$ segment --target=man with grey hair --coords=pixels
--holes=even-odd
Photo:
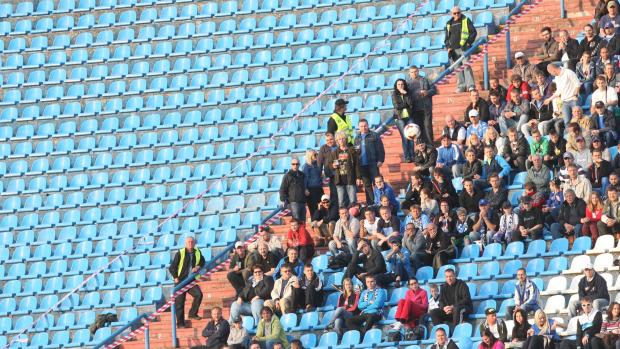
[[[329,242],[328,246],[331,253],[334,256],[343,251],[351,255],[354,255],[357,245],[357,237],[359,236],[360,226],[359,220],[349,214],[349,210],[345,207],[339,207],[339,218],[335,225],[333,240]]]
[[[460,8],[457,6],[452,8],[451,13],[451,19],[446,23],[445,34],[445,45],[448,51],[448,55],[451,63],[452,64],[459,60],[472,45],[476,38],[477,32],[473,23],[469,18],[463,15]],[[458,84],[457,93],[464,92],[468,89],[471,90],[475,88],[475,82],[471,68],[468,66],[458,73]],[[467,64],[467,58],[464,57],[460,64],[454,67],[455,69],[464,64]]]
[[[586,205],[584,200],[581,199],[576,196],[574,190],[569,189],[564,192],[564,202],[561,204],[556,222],[551,225],[550,230],[554,239],[558,239],[570,235],[580,234],[582,225],[581,218],[585,216]]]
[[[190,274],[198,272],[205,264],[205,260],[200,250],[195,247],[196,243],[194,238],[190,236],[185,239],[185,246],[176,253],[170,266],[169,271],[173,277],[175,285],[177,285],[184,281]],[[189,313],[189,319],[202,320],[198,315],[198,309],[202,301],[203,295],[198,285],[196,285],[187,291],[193,298],[192,304]],[[184,309],[186,297],[186,292],[175,298],[176,324],[179,327],[190,327],[185,321]]]
[[[561,64],[556,62],[548,65],[547,70],[551,75],[555,77],[553,81],[556,85],[556,92],[545,100],[544,104],[547,105],[557,98],[561,99],[562,103],[562,111],[565,125],[569,124],[572,114],[572,108],[577,105],[577,99],[580,89],[580,83],[576,73],[569,69],[562,67]]]
[[[527,172],[527,178],[525,182],[531,182],[535,184],[537,189],[541,192],[546,196],[548,195],[549,191],[550,169],[543,163],[542,158],[539,154],[532,154],[530,157],[532,163],[526,162]]]

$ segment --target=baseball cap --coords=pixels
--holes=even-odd
[[[479,201],[479,206],[485,206],[489,205],[489,203],[486,199],[482,199],[480,200]]]
[[[322,195],[321,197],[321,201],[330,201],[330,199],[329,195]]]
[[[609,22],[604,25],[604,29],[613,28],[614,28],[614,25],[610,22]]]
[[[470,117],[475,116],[477,117],[479,114],[477,110],[475,109],[471,109],[468,114]]]
[[[234,246],[236,247],[234,248],[242,247],[244,246],[243,242],[237,241],[239,242],[236,242]]]
[[[576,139],[576,141],[581,141],[586,139],[582,136],[578,136]]]
[[[583,270],[590,269],[594,269],[593,264],[590,262],[588,262],[584,265]]]
[[[599,108],[603,108],[605,107],[605,103],[602,101],[598,101],[595,103],[595,107]]]
[[[516,53],[515,54],[515,59],[520,58],[525,56],[526,55],[522,52],[520,51]]]
[[[389,244],[390,243],[400,245],[402,244],[402,240],[400,236],[393,236],[388,239]]]
[[[608,8],[612,7],[616,7],[616,5],[615,1],[612,1],[608,2],[606,7]],[[612,24],[610,23],[609,23],[607,24]]]
[[[573,157],[572,153],[568,152],[565,152],[563,155],[564,160],[566,158],[574,159],[574,155]]]
[[[600,142],[601,140],[602,139],[598,136],[593,136],[591,139],[592,142]]]
[[[335,105],[338,106],[343,106],[348,104],[348,101],[344,101],[346,100],[340,98],[335,101]]]
[[[496,313],[496,309],[494,308],[487,308],[485,311],[485,315],[497,314]]]

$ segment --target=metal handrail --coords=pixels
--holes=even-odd
[[[105,339],[104,339],[92,349],[98,349],[103,347],[112,343],[116,337],[123,333],[128,328],[136,326],[143,319],[147,318],[149,314],[141,314],[136,318],[131,321],[118,329]],[[145,334],[145,338],[149,337],[148,329],[148,325]],[[146,342],[148,346],[148,339],[147,338]]]
[[[510,29],[508,28],[505,35],[506,49],[506,65],[507,69],[511,69],[511,48],[510,44],[511,38]],[[523,0],[512,9],[507,16],[507,19],[511,18],[514,15],[520,12],[522,7],[530,2],[529,0]]]

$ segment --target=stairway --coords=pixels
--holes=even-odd
[[[524,51],[529,57],[540,45],[539,30],[545,26],[551,26],[553,30],[567,29],[573,38],[584,26],[591,21],[596,0],[565,0],[567,18],[560,19],[560,0],[543,0],[542,3],[511,26],[511,52]],[[200,334],[208,321],[209,311],[213,306],[223,306],[223,316],[227,319],[229,314],[228,307],[233,300],[234,291],[226,279],[227,270],[214,273],[210,280],[200,284],[204,296],[200,314],[204,319],[200,321],[190,321],[192,328],[176,330],[181,348],[204,344],[204,339]],[[386,160],[381,172],[397,193],[406,187],[413,165],[402,162],[402,151],[400,137],[396,129],[383,138],[386,151]],[[447,115],[452,115],[461,120],[468,101],[468,93],[453,93],[456,89],[456,78],[454,77],[447,84],[438,86],[438,94],[434,98],[434,120],[433,124],[435,139],[439,136],[444,126],[443,118]],[[150,325],[150,348],[173,348],[171,341],[171,329],[170,312],[165,312],[158,320]],[[506,49],[505,42],[503,38],[489,46],[489,77],[497,77],[503,80],[510,78],[510,72],[506,72]],[[483,89],[483,61],[479,60],[472,67],[478,88]],[[141,334],[136,340],[123,344],[122,349],[135,349],[144,348],[144,339]],[[285,235],[287,228],[287,224],[273,227],[278,234]],[[186,315],[189,309],[191,295],[186,303]],[[359,198],[363,198],[363,193],[359,193]]]

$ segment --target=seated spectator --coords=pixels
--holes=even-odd
[[[498,122],[506,105],[505,96],[500,96],[495,92],[489,92],[489,120],[487,123],[488,126],[492,126],[495,129],[499,129],[499,125]]]
[[[301,340],[297,339],[294,339],[290,341],[290,348],[293,349],[304,349],[303,345],[302,344]]]
[[[619,81],[619,76],[617,72],[618,70],[616,67],[617,63],[612,62],[608,62],[604,64],[604,73],[607,83],[607,85],[611,87],[615,87],[617,93],[618,91],[619,85],[620,79]],[[620,36],[615,36],[615,44],[618,45],[620,44]]]
[[[355,251],[357,244],[357,238],[359,237],[360,227],[360,223],[358,219],[350,216],[349,209],[342,207],[338,210],[339,214],[339,219],[336,223],[336,226],[334,231],[333,240],[329,242],[329,249],[333,256],[343,252],[352,255]]]
[[[558,46],[559,50],[558,52],[558,56],[561,62],[569,69],[575,71],[576,65],[581,55],[579,43],[576,39],[570,37],[569,33],[565,30],[560,30],[558,37]]]
[[[556,239],[568,236],[573,236],[580,232],[582,228],[581,223],[581,218],[585,216],[585,211],[586,205],[583,199],[576,197],[574,190],[569,189],[564,192],[564,201],[560,207],[557,219],[557,223],[553,223],[550,228],[553,238]]]
[[[486,146],[484,149],[484,157],[482,167],[482,174],[481,179],[487,179],[490,181],[491,174],[496,173],[501,182],[507,181],[510,173],[511,168],[507,161],[501,156],[496,155],[494,147]]]
[[[608,109],[603,101],[599,101],[595,103],[590,119],[592,120],[591,131],[593,143],[596,136],[605,140],[605,144],[610,146],[614,145],[616,140],[618,139],[616,129],[617,131],[617,124],[615,118],[614,112]]]
[[[536,129],[534,129],[531,134],[531,139],[529,140],[530,146],[530,156],[537,155],[542,157],[547,154],[549,142],[547,138],[544,138],[540,132]],[[529,161],[532,161],[530,157]]]
[[[516,241],[521,241],[528,238],[533,239],[543,239],[543,229],[544,225],[542,213],[539,208],[532,207],[532,199],[528,196],[524,196],[521,200],[522,204],[520,214],[519,230],[520,234],[514,237]]]
[[[314,241],[306,229],[305,222],[300,222],[293,218],[290,222],[290,228],[287,234],[287,238],[286,242],[288,248],[293,247],[298,250],[300,260],[304,262],[308,261],[312,259],[314,255]]]
[[[457,279],[453,269],[447,269],[444,274],[446,282],[441,285],[439,308],[434,309],[429,312],[432,319],[433,324],[437,324],[448,323],[452,328],[466,320],[473,309],[469,289],[465,282]]]
[[[561,349],[586,348],[603,348],[604,346],[603,341],[598,336],[600,335],[602,324],[602,315],[599,309],[593,309],[593,300],[589,297],[582,297],[580,302],[581,304],[582,314],[577,317],[577,327],[576,340],[564,339],[560,346]]]
[[[586,52],[586,51],[590,52],[592,57],[597,57],[600,49],[602,40],[600,36],[595,32],[593,25],[588,23],[584,27],[584,37],[580,44],[581,52]],[[602,5],[606,15],[606,8],[604,2]],[[608,1],[606,0],[600,0],[603,1]]]
[[[522,126],[528,122],[529,116],[529,100],[522,98],[518,90],[512,90],[510,93],[510,99],[507,103],[499,120],[500,134],[505,137],[508,133],[508,129],[514,128],[521,130]]]
[[[410,257],[415,254],[423,252],[426,244],[426,238],[423,230],[415,231],[413,223],[407,223],[405,226],[404,236],[402,241],[403,243],[403,247],[409,251]]]
[[[446,116],[444,120],[445,120],[445,126],[442,132],[442,136],[446,135],[450,138],[451,143],[461,147],[464,145],[466,137],[466,127],[461,124],[455,120],[453,116]]]
[[[606,348],[618,348],[620,345],[620,304],[616,302],[612,302],[608,308],[607,315],[606,319],[603,321],[600,333],[601,338]]]
[[[484,199],[487,201],[492,211],[496,212],[500,212],[501,206],[508,198],[508,191],[506,188],[502,187],[499,175],[496,173],[492,173],[489,178],[490,190],[486,194]]]
[[[360,292],[354,288],[351,278],[343,278],[342,289],[338,299],[337,307],[332,315],[332,318],[324,330],[324,333],[334,329],[341,337],[345,330],[345,320],[359,314],[360,311],[358,307],[359,302]]]
[[[304,262],[299,259],[299,254],[295,248],[292,247],[287,249],[287,256],[281,259],[276,267],[276,269],[274,272],[273,278],[276,279],[280,277],[280,271],[283,266],[287,264],[293,268],[293,275],[300,277],[302,276]]]
[[[426,188],[421,191],[420,196],[420,208],[423,214],[427,215],[431,219],[439,213],[439,209],[437,201],[431,195],[431,191]]]
[[[465,149],[468,150],[472,150],[476,154],[476,158],[482,160],[484,156],[484,147],[485,147],[477,133],[473,133],[467,137],[465,145]]]
[[[423,188],[431,188],[430,183],[426,182],[419,173],[416,172],[411,175],[410,180],[410,185],[408,190],[405,195],[405,198],[401,205],[401,207],[406,214],[412,204],[420,205],[420,193]]]
[[[463,179],[463,186],[464,190],[459,194],[459,206],[465,208],[467,212],[471,215],[476,216],[475,214],[479,212],[478,204],[480,200],[484,198],[484,194],[481,190],[476,190],[473,180],[469,179]]]
[[[586,141],[584,137],[580,136],[577,139],[577,150],[570,151],[574,157],[574,162],[582,168],[587,170],[592,163],[592,156],[590,150],[586,145]]]
[[[562,188],[566,196],[567,190],[571,189],[579,199],[586,200],[589,196],[592,189],[591,184],[589,180],[583,176],[580,176],[578,172],[578,167],[574,164],[568,166],[568,179],[564,184],[563,182]]]
[[[556,178],[550,181],[550,193],[546,203],[547,204],[543,206],[542,211],[544,213],[549,213],[551,217],[547,217],[546,223],[550,224],[557,221],[561,205],[564,201],[564,197],[563,193],[561,189],[561,182]]]
[[[511,83],[508,88],[506,102],[509,104],[512,100],[512,96],[511,98],[512,91],[516,91],[521,98],[529,102],[530,98],[530,87],[528,82],[524,81],[521,75],[517,74],[513,74],[510,79]]]
[[[365,278],[366,289],[362,291],[359,297],[358,309],[361,310],[359,314],[351,316],[345,320],[346,328],[353,330],[356,329],[360,331],[360,335],[362,336],[377,323],[381,320],[386,299],[387,292],[385,290],[378,287],[376,278],[372,275],[367,275]]]
[[[323,287],[321,277],[318,276],[314,270],[312,264],[308,263],[304,266],[304,270],[303,274],[299,280],[299,288],[297,289],[298,295],[298,304],[300,308],[306,311],[311,311],[320,306],[321,300],[321,295]]]
[[[385,275],[386,271],[386,265],[382,254],[377,250],[372,248],[370,244],[367,240],[361,239],[358,243],[358,247],[344,273],[344,277],[351,278],[355,276],[365,284],[365,278],[371,276],[379,285],[386,285],[389,281],[389,277]]]
[[[264,305],[272,309],[276,313],[282,314],[296,312],[296,303],[297,291],[300,286],[297,276],[293,274],[293,270],[291,266],[284,264],[280,270],[281,272],[281,277],[275,280],[273,288],[271,292],[271,299],[265,300]]]
[[[256,334],[253,338],[253,340],[259,341],[261,349],[277,349],[278,344],[287,349],[289,346],[286,334],[281,325],[278,317],[274,315],[272,309],[266,306],[261,309],[261,317],[257,327]]]
[[[452,226],[451,231],[448,235],[453,244],[459,248],[463,247],[465,243],[465,239],[469,236],[472,231],[473,227],[475,223],[474,219],[470,216],[464,208],[461,207],[456,209],[456,216],[454,220]]]
[[[331,240],[334,233],[335,226],[338,219],[338,207],[334,204],[331,203],[329,195],[323,195],[317,209],[312,217],[312,220],[310,225],[313,231],[319,238],[323,246],[327,244]]]
[[[397,216],[392,214],[391,210],[386,207],[381,207],[379,210],[380,218],[377,224],[377,232],[376,236],[379,238],[376,242],[376,246],[380,249],[387,249],[387,241],[391,236],[400,236],[400,222]]]
[[[535,83],[531,88],[538,90],[543,97],[545,99],[549,98],[553,93],[552,88],[552,80],[546,75],[545,71],[539,70],[537,69],[534,74],[535,79]]]
[[[422,211],[420,205],[411,205],[409,214],[405,218],[405,224],[413,224],[413,231],[416,233],[424,231],[428,225],[431,221],[429,217],[424,213]]]
[[[440,206],[439,213],[434,217],[433,221],[439,230],[441,232],[451,237],[453,228],[453,222],[456,216],[452,214],[450,207],[447,201],[441,201]]]
[[[418,324],[419,324],[422,317],[428,310],[428,297],[426,291],[420,287],[417,278],[410,278],[408,284],[408,289],[404,297],[398,301],[397,310],[395,316],[397,323],[396,324],[404,325],[408,329],[412,329]]]
[[[268,245],[265,243],[261,243],[259,246],[257,251],[252,254],[252,258],[251,262],[248,267],[248,269],[252,270],[254,265],[258,265],[262,266],[266,276],[273,277],[274,273],[279,261],[277,257],[268,249]]]
[[[372,242],[370,244],[376,245],[377,241],[381,238],[377,235],[378,231],[378,223],[380,219],[376,216],[375,211],[371,209],[366,209],[364,212],[364,219],[360,223],[360,230],[359,237],[364,238]]]
[[[491,78],[489,81],[489,95],[494,94],[495,94],[500,97],[501,100],[504,100],[508,94],[506,88],[500,84],[500,82],[498,78]]]
[[[579,80],[582,86],[582,92],[586,97],[592,93],[596,70],[595,63],[592,59],[592,54],[588,51],[583,51],[580,61],[576,64],[576,73]]]
[[[229,321],[242,315],[253,315],[255,324],[259,322],[264,302],[271,298],[271,292],[274,286],[273,278],[269,277],[265,277],[261,266],[257,265],[253,267],[253,277],[249,279],[247,284],[237,297],[237,300],[232,303],[230,307],[230,316]]]
[[[450,143],[449,137],[447,135],[443,135],[441,139],[441,146],[437,149],[438,155],[437,162],[435,165],[434,171],[442,171],[446,177],[458,177],[461,172],[461,168],[462,156],[460,148],[457,145]]]
[[[493,339],[502,342],[506,342],[508,338],[508,333],[505,322],[502,320],[497,318],[497,313],[495,308],[487,308],[485,311],[485,322],[480,323],[479,327],[480,333],[484,333],[488,331]]]
[[[241,317],[237,317],[232,320],[232,325],[230,329],[229,335],[227,339],[227,344],[230,349],[244,349],[248,347],[249,337],[247,330],[243,326]]]
[[[563,160],[564,166],[559,169],[557,176],[563,184],[569,181],[569,177],[568,172],[568,168],[573,165],[577,166],[577,172],[580,177],[586,177],[586,171],[578,165],[574,164],[574,155],[570,152],[565,152],[563,156]]]
[[[503,149],[505,141],[504,137],[500,137],[499,132],[493,127],[488,127],[482,140],[483,147],[484,146],[492,146],[497,147],[498,151]]]
[[[426,242],[425,249],[423,254],[415,254],[413,257],[415,269],[418,269],[423,266],[432,266],[435,271],[439,270],[444,265],[445,265],[450,258],[454,258],[454,246],[452,245],[448,236],[438,231],[436,226],[434,223],[430,223],[426,230]]]
[[[389,184],[385,183],[383,176],[376,176],[374,179],[374,184],[373,188],[374,192],[374,205],[380,205],[380,200],[382,196],[387,196],[390,204],[397,212],[400,206],[393,189]]]
[[[592,121],[589,117],[585,116],[581,107],[577,106],[573,108],[573,117],[569,125],[569,135],[567,143],[567,147],[569,151],[578,151],[579,149],[577,142],[578,142],[580,137],[583,137],[586,142],[586,145],[589,147],[591,143],[591,139],[590,132],[592,128]],[[573,127],[571,132],[570,124],[575,124],[579,126],[579,129]]]
[[[620,191],[620,175],[616,172],[612,172],[609,176],[609,181],[608,188],[611,187],[617,188],[616,189],[616,191]],[[620,158],[618,157],[620,156],[616,156],[616,159]],[[616,168],[620,168],[620,167],[613,167]],[[609,197],[609,195],[606,196]]]
[[[441,300],[440,297],[440,290],[438,284],[430,284],[429,287],[430,293],[430,297],[428,298],[429,306],[429,312],[434,309],[439,309],[439,305]]]
[[[536,311],[534,318],[534,322],[529,330],[527,334],[528,336],[522,347],[524,349],[551,349],[555,348],[555,343],[561,339],[555,330],[559,327],[565,329],[565,325],[548,318],[542,309]]]
[[[489,243],[492,237],[495,233],[498,227],[499,222],[499,218],[496,211],[490,208],[489,202],[485,199],[479,200],[479,209],[480,213],[476,221],[472,227],[472,231],[469,235],[468,240],[466,240],[466,244],[472,243],[476,241],[482,241],[485,243]]]
[[[523,82],[531,85],[535,83],[535,78],[534,74],[536,70],[536,66],[528,62],[526,55],[520,51],[515,53],[514,57],[515,59],[515,64],[512,70],[512,77],[517,76],[523,79]],[[519,88],[522,86],[516,86]],[[511,83],[513,80],[511,78]],[[513,86],[513,84],[510,85]]]
[[[608,290],[608,286],[606,280],[594,270],[593,264],[588,262],[583,268],[583,273],[584,275],[578,283],[578,291],[579,299],[583,300],[584,298],[588,298],[589,302],[595,311],[601,311],[609,305],[610,298]],[[568,305],[568,312],[571,317],[575,317],[578,313],[580,302],[579,300],[573,300]]]
[[[620,230],[620,200],[618,196],[618,189],[614,184],[613,186],[610,180],[610,184],[607,189],[607,199],[604,204],[603,210],[603,214],[600,221],[597,224],[597,228],[600,235],[612,234],[616,235]]]
[[[385,207],[389,209],[392,214],[392,215],[396,216],[398,212],[396,208],[390,203],[389,198],[385,195],[384,195],[380,197],[380,202],[379,206],[376,206],[376,210],[379,211],[380,211],[381,207]]]
[[[482,138],[488,126],[486,122],[480,120],[478,110],[473,109],[468,112],[471,123],[467,128],[467,135],[468,139],[473,133],[477,135],[479,139]]]
[[[527,277],[525,268],[519,268],[516,273],[517,281],[515,285],[514,298],[514,306],[508,306],[506,313],[507,319],[513,319],[517,312],[523,311],[526,319],[528,313],[533,313],[541,308],[541,304],[540,291],[534,282],[533,282]]]
[[[388,239],[389,251],[385,257],[386,262],[390,267],[391,273],[388,274],[393,280],[395,287],[400,287],[401,282],[406,282],[416,274],[413,272],[410,261],[410,252],[406,249],[402,248],[402,238],[399,236],[394,236]]]
[[[547,134],[554,125],[552,105],[544,103],[544,98],[538,89],[534,89],[532,92],[532,99],[529,105],[529,113],[528,117],[529,121],[525,124],[523,124],[520,130],[527,138],[536,130],[542,134]]]
[[[534,184],[536,188],[540,188],[540,193],[541,191],[545,197],[549,193],[548,184],[551,177],[551,170],[543,163],[541,155],[535,154],[530,156],[532,163],[527,170],[526,182],[530,182]]]
[[[532,182],[526,182],[524,186],[524,191],[522,197],[529,197],[531,200],[531,207],[534,208],[541,209],[544,204],[546,200],[546,194],[542,193],[543,192],[538,191],[536,185]]]
[[[446,331],[442,328],[438,328],[435,332],[435,343],[428,348],[433,349],[459,349],[459,348],[452,339],[447,337]]]
[[[211,311],[211,319],[203,330],[201,335],[206,338],[206,345],[205,345],[207,349],[220,349],[221,346],[226,344],[229,336],[230,330],[229,324],[226,320],[222,318],[222,309],[219,307],[214,307]]]
[[[235,290],[238,296],[246,285],[246,281],[250,277],[251,273],[250,265],[252,264],[253,255],[247,252],[244,243],[239,241],[235,243],[235,249],[229,265],[229,271],[227,275],[227,278]]]
[[[595,243],[599,236],[598,231],[597,224],[601,219],[603,212],[603,203],[598,193],[592,192],[587,203],[585,213],[585,217],[581,219],[582,226],[581,235],[585,236],[589,236],[592,238],[592,242]]]
[[[429,175],[432,167],[434,167],[437,160],[437,151],[434,147],[430,146],[423,142],[418,141],[415,147],[413,162],[414,166],[412,171],[417,172],[425,176]]]
[[[505,347],[502,341],[499,340],[494,337],[492,332],[489,330],[485,330],[482,334],[481,340],[482,338],[482,340],[478,347],[478,349],[504,349]]]
[[[250,345],[249,349],[261,349],[260,343],[258,341],[254,340],[253,339],[250,343]]]
[[[489,113],[488,102],[481,98],[480,97],[479,91],[475,90],[471,90],[469,93],[469,98],[470,102],[467,107],[464,114],[464,120],[467,125],[471,123],[469,112],[472,110],[476,110],[478,112],[479,120],[486,123],[490,120]]]
[[[523,344],[527,338],[527,333],[531,327],[527,319],[527,313],[523,309],[515,310],[513,317],[514,321],[514,325],[512,329],[511,341],[505,344],[505,348],[513,349],[522,348]]]
[[[505,145],[503,153],[503,158],[507,161],[511,168],[521,172],[526,170],[525,163],[528,158],[530,154],[530,148],[527,141],[524,137],[520,137],[516,129],[511,128],[507,131],[508,133],[508,140]]]
[[[613,65],[609,51],[607,47],[607,41],[602,39],[601,46],[597,59],[595,59],[596,75],[600,75],[605,74],[606,66],[608,63]]]
[[[432,195],[435,200],[440,201],[444,200],[449,201],[450,205],[454,205],[457,201],[456,191],[453,186],[451,180],[447,179],[446,178],[441,171],[434,171],[431,182],[432,188]]]
[[[482,162],[478,159],[476,157],[474,150],[468,149],[465,153],[465,158],[466,160],[462,167],[462,174],[463,180],[468,179],[477,180],[481,180],[482,170]]]
[[[270,252],[273,253],[276,258],[279,259],[284,255],[284,251],[282,245],[282,241],[280,237],[276,233],[275,235],[273,231],[269,226],[265,226],[260,228],[259,237],[255,242],[250,243],[247,247],[248,252],[253,252],[257,251],[258,246],[262,243],[266,243]]]
[[[550,129],[548,135],[549,135],[548,150],[546,155],[544,155],[544,159],[545,163],[549,169],[558,170],[563,164],[563,154],[566,154],[566,140],[562,137],[561,137],[559,132],[554,129]]]
[[[618,105],[618,97],[614,86],[608,86],[605,76],[598,76],[595,80],[596,89],[593,91],[591,99],[591,105],[590,109],[591,113],[594,113],[596,109],[596,103],[600,102],[604,103],[606,109],[611,110]]]
[[[490,239],[490,241],[498,243],[504,243],[508,244],[514,240],[520,240],[516,234],[520,234],[518,229],[519,223],[519,218],[517,214],[513,212],[513,209],[511,203],[507,201],[502,204],[502,209],[503,213],[500,218],[499,222],[499,226],[498,231],[494,233]]]

